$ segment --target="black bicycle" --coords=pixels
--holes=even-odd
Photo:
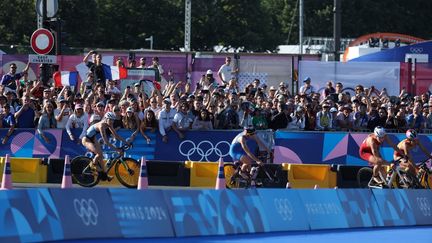
[[[378,184],[374,182],[373,173],[373,167],[365,167],[360,169],[357,174],[357,180],[359,188],[376,188],[380,189],[385,188],[422,188],[421,184],[418,182],[417,177],[408,171],[401,169],[399,165],[400,159],[391,162],[395,165],[388,171],[386,179],[380,172],[379,174],[381,179],[383,183]]]
[[[417,179],[421,186],[426,189],[431,189],[432,187],[432,170],[428,164],[432,163],[432,159],[431,158],[427,158],[429,159],[424,160],[417,164],[416,163],[418,170],[417,175]]]
[[[225,164],[224,169],[226,184],[227,188],[231,189],[238,188],[246,188],[261,187],[265,188],[274,187],[280,187],[280,179],[283,176],[279,174],[284,172],[280,170],[269,170],[264,164],[260,165],[256,164],[252,165],[250,172],[241,172],[241,162],[236,162],[232,164]],[[271,159],[271,155],[265,153],[257,156],[263,161],[267,161],[268,164]]]
[[[139,162],[132,158],[125,158],[123,153],[131,147],[127,145],[123,145],[123,146],[119,148],[122,152],[112,151],[108,151],[103,153],[108,155],[112,154],[116,154],[106,162],[107,170],[107,174],[114,166],[115,175],[119,182],[126,187],[131,188],[136,188],[138,184],[138,181],[140,173],[140,166]],[[72,179],[78,184],[84,187],[92,187],[98,184],[102,180],[107,180],[107,176],[104,172],[96,171],[91,169],[92,158],[84,156],[78,156],[71,160],[71,167]]]

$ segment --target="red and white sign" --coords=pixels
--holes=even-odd
[[[54,46],[54,37],[52,33],[48,30],[43,28],[40,28],[33,32],[30,42],[32,48],[34,52],[40,55],[44,55],[49,53],[52,49]]]

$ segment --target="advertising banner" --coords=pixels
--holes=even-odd
[[[65,239],[75,239],[79,234],[79,238],[121,238],[122,234],[120,228],[109,192],[105,189],[94,189],[90,190],[78,189],[70,189],[66,190],[60,189],[50,189],[50,192],[55,203],[58,207],[58,210],[63,228]]]
[[[118,222],[120,226],[123,237],[129,238],[134,237],[171,237],[175,236],[172,226],[168,209],[163,196],[162,191],[156,190],[149,190],[141,191],[118,189],[109,189],[114,206]]]
[[[337,194],[337,190],[331,189],[323,189],[315,190],[309,189],[311,190],[297,190],[303,203],[310,226],[311,230],[322,229],[335,229],[348,228],[349,226],[346,218],[345,213],[339,200]]]
[[[33,189],[29,190],[20,190],[0,191],[0,201],[2,202],[0,205],[0,240],[3,242],[25,242],[48,241],[63,240],[64,236],[61,219],[58,211],[48,190],[46,189]]]
[[[337,194],[346,217],[349,227],[352,228],[371,227],[384,226],[378,206],[370,189],[345,189],[343,190],[337,190]]]
[[[258,194],[260,197],[263,206],[265,210],[265,215],[267,219],[271,232],[284,231],[309,230],[309,223],[306,216],[305,218],[306,212],[303,203],[300,198],[296,190],[267,189],[265,190],[257,190]]]
[[[410,226],[416,224],[416,220],[413,212],[411,203],[408,199],[407,194],[403,193],[404,190],[393,189],[391,190],[386,190],[374,189],[372,191],[378,206],[382,218],[385,226]]]
[[[300,61],[299,72],[299,80],[303,81],[307,77],[311,77],[311,83],[318,92],[322,93],[324,90],[328,81],[339,82],[343,84],[345,91],[352,93],[356,86],[360,84],[365,87],[369,87],[373,86],[379,90],[386,88],[388,94],[398,96],[400,91],[400,62],[333,62],[307,61]]]

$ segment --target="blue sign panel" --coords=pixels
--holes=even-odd
[[[415,225],[415,218],[409,201],[406,194],[400,192],[400,190],[394,189],[390,190],[372,190],[376,201],[378,206],[385,226],[408,226]]]
[[[168,209],[161,191],[155,190],[148,190],[142,191],[118,189],[110,189],[109,191],[113,202],[116,214],[122,233],[124,237],[171,237],[175,236],[172,226]]]
[[[267,232],[269,228],[264,216],[264,211],[259,198],[255,191],[251,190],[226,191],[206,190],[197,190],[183,191],[163,191],[168,205],[175,230],[177,236],[219,235],[242,233]]]
[[[24,190],[0,191],[0,201],[2,202],[0,205],[0,239],[5,242],[16,241],[26,242],[31,241],[50,241],[63,239],[63,234],[62,223],[55,205],[47,189],[36,189],[34,190]]]
[[[399,192],[402,198],[406,198],[409,202],[411,207],[409,208],[411,209],[416,221],[416,225],[432,225],[432,194],[430,190],[400,190]]]
[[[271,232],[280,231],[305,230],[309,230],[309,224],[306,217],[305,218],[306,212],[303,203],[300,198],[296,190],[270,189],[262,189],[258,190],[258,195],[260,196],[262,204],[265,209],[265,214],[269,223],[270,229]]]
[[[230,144],[234,138],[240,131],[225,131],[189,131],[185,133],[186,139],[180,140],[175,132],[168,132],[168,144],[161,141],[161,136],[157,136],[157,145],[155,152],[155,156],[158,160],[177,161],[218,161],[220,157],[223,157],[224,161],[232,161],[232,159],[229,155]]]
[[[350,228],[361,227],[375,227],[384,225],[382,218],[372,192],[368,189],[345,189],[343,190],[337,190],[338,196],[343,209]]]
[[[59,206],[58,209],[61,220],[63,223],[63,227],[65,239],[71,239],[76,238],[78,234],[82,238],[93,238],[97,237],[112,238],[118,238],[122,237],[121,231],[117,221],[115,212],[112,201],[107,189],[94,189],[90,190],[84,189],[70,189],[66,190],[60,189],[50,189],[51,194],[55,204]]]
[[[303,203],[310,225],[311,229],[329,229],[348,228],[348,223],[346,219],[345,213],[339,201],[337,194],[337,190],[331,189],[321,189],[317,190],[297,190]]]

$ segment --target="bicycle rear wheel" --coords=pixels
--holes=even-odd
[[[357,179],[358,187],[361,188],[369,188],[369,186],[368,185],[372,177],[373,173],[373,172],[372,168],[368,167],[364,167],[360,169],[357,174]]]
[[[100,179],[98,173],[91,170],[90,165],[92,161],[92,159],[88,157],[84,156],[79,156],[72,159],[71,164],[71,172],[73,181],[80,185],[80,186],[87,187],[92,187],[98,184]]]
[[[250,182],[241,177],[238,172],[239,167],[238,169],[235,165],[231,164],[225,164],[224,167],[224,172],[225,176],[226,186],[228,189],[243,188],[249,188],[250,186]]]
[[[118,160],[119,161],[116,161],[115,169],[115,173],[118,180],[121,184],[128,188],[137,188],[138,184],[138,180],[140,175],[140,163],[134,159],[130,158],[123,158],[122,161]]]

